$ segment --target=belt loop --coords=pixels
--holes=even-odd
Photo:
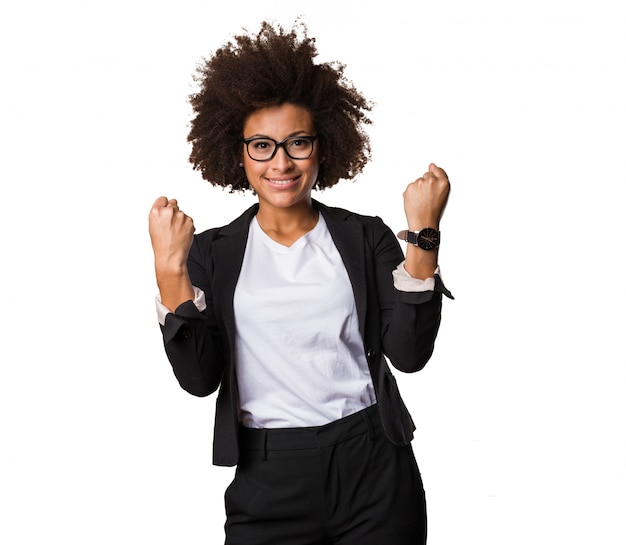
[[[374,431],[373,427],[372,422],[368,413],[367,409],[362,411],[362,414],[368,429],[368,437],[370,441],[374,441]]]
[[[263,428],[262,443],[262,460],[267,460],[267,430]]]

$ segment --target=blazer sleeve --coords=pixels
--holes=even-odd
[[[216,390],[219,386],[226,363],[227,351],[224,347],[223,339],[214,309],[212,273],[213,269],[211,251],[212,231],[194,236],[187,263],[192,284],[205,293],[206,309],[200,312],[191,300],[184,302],[172,313],[167,314],[164,324],[161,328],[166,353],[180,386],[189,393],[198,396],[207,396]]]
[[[424,367],[432,355],[441,319],[442,293],[452,297],[439,278],[435,276],[435,290],[423,292],[405,292],[397,290],[393,284],[392,272],[404,259],[404,255],[397,239],[393,233],[378,217],[373,230],[377,292],[379,300],[383,351],[394,367],[403,372],[416,372]]]

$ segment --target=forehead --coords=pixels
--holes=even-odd
[[[248,138],[254,136],[269,136],[278,140],[281,140],[295,133],[305,132],[313,134],[315,129],[312,115],[308,109],[294,104],[287,103],[278,106],[274,106],[257,110],[250,115],[244,124],[244,138]]]

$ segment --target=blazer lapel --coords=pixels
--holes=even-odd
[[[234,306],[234,293],[241,269],[248,237],[250,221],[257,211],[259,205],[254,205],[238,218],[220,230],[213,245],[214,257],[214,294],[217,304],[217,311],[221,315],[229,340],[230,347],[234,350],[235,329]]]
[[[342,258],[352,285],[356,306],[360,332],[363,339],[365,339],[365,325],[367,305],[367,282],[365,270],[365,241],[362,223],[356,221],[352,212],[340,209],[327,207],[314,200],[315,205],[323,216],[326,222],[332,238]]]

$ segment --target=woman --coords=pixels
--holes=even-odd
[[[198,71],[199,91],[190,98],[195,114],[189,137],[192,147],[191,162],[208,182],[235,190],[253,189],[259,202],[230,224],[194,236],[193,221],[180,210],[176,199],[158,198],[150,211],[150,227],[160,299],[157,304],[166,352],[181,386],[193,395],[206,396],[219,388],[214,433],[214,464],[238,467],[235,478],[226,493],[226,544],[233,545],[426,543],[426,516],[423,486],[410,444],[415,428],[382,353],[402,372],[419,371],[431,356],[440,321],[441,293],[450,296],[437,275],[438,228],[450,189],[446,173],[434,164],[403,193],[408,230],[397,236],[409,241],[405,257],[397,239],[379,219],[325,206],[311,198],[313,188],[324,189],[360,173],[369,158],[369,142],[362,128],[371,106],[344,77],[342,65],[313,63],[317,52],[304,27],[287,31],[264,22],[257,36],[240,35],[217,51]]]

